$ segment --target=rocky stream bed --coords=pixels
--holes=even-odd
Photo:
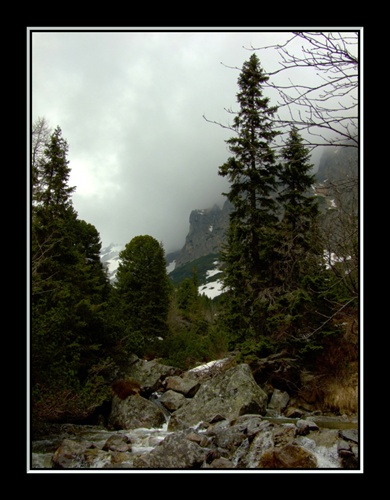
[[[361,458],[359,450],[360,425],[357,416],[344,416],[326,415],[294,405],[288,393],[279,389],[263,390],[255,381],[247,364],[230,366],[222,361],[201,369],[196,369],[183,373],[153,361],[145,361],[136,359],[125,373],[119,374],[128,391],[113,395],[109,413],[102,415],[98,425],[52,424],[32,436],[29,446],[28,472],[64,472],[77,470],[81,472],[144,472],[185,470],[191,472],[238,472],[248,470],[255,472],[275,470],[323,470],[359,472],[361,468]]]

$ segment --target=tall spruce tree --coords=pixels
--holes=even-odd
[[[72,314],[71,299],[74,295],[69,278],[69,266],[76,262],[71,236],[77,216],[73,208],[70,196],[74,189],[68,187],[68,182],[70,170],[67,157],[68,145],[62,137],[61,129],[57,127],[46,144],[43,153],[35,163],[36,168],[33,180],[35,185],[32,209],[31,244],[32,279],[31,312],[31,372],[33,389],[37,399],[45,399],[44,395],[53,390],[56,383],[59,391],[64,388],[64,379],[70,379],[69,374],[77,371],[77,354],[74,348],[68,348],[75,343],[70,318]]]
[[[64,211],[72,206],[71,195],[76,188],[68,185],[70,173],[69,162],[67,158],[68,152],[68,146],[67,142],[62,136],[61,128],[57,126],[45,147],[43,158],[37,163],[38,175],[40,179],[39,189],[36,192],[35,201],[47,210]]]
[[[69,240],[70,229],[74,226],[77,216],[72,204],[71,195],[76,188],[68,186],[70,171],[69,162],[67,158],[68,150],[67,141],[63,138],[61,128],[57,127],[51,135],[42,154],[38,158],[32,159],[32,163],[35,167],[35,173],[32,178],[33,186],[32,213],[32,243],[31,247],[33,296],[37,293],[43,293],[54,288],[54,283],[59,283],[67,269],[62,264],[72,261],[74,252],[74,244]]]
[[[263,85],[269,80],[255,53],[243,65],[238,81],[239,91],[236,96],[240,108],[234,119],[234,128],[237,135],[226,141],[232,156],[219,169],[219,174],[230,180],[230,191],[225,195],[233,205],[227,237],[227,242],[222,251],[222,259],[224,263],[224,284],[228,292],[229,310],[227,315],[229,326],[237,337],[234,341],[241,341],[247,338],[258,338],[266,333],[267,290],[273,285],[273,277],[270,272],[274,254],[275,229],[278,219],[276,197],[278,166],[273,146],[274,140],[278,133],[273,127],[272,118],[278,108],[270,106],[269,98],[263,95]]]
[[[33,191],[31,229],[31,280],[32,284],[31,305],[31,378],[33,393],[33,414],[50,419],[59,419],[70,413],[76,418],[84,416],[102,395],[94,394],[101,381],[95,376],[98,371],[91,368],[101,362],[100,346],[103,342],[104,318],[102,311],[108,280],[99,259],[100,245],[98,233],[94,227],[78,219],[72,203],[71,195],[75,188],[68,186],[70,171],[67,155],[68,149],[67,141],[63,139],[61,129],[57,126],[42,153],[37,160],[35,174],[31,179],[35,185]]]

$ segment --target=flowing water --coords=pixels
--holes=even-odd
[[[132,446],[131,452],[126,454],[127,458],[121,462],[120,468],[133,468],[133,461],[136,456],[149,452],[171,433],[167,429],[167,423],[160,428],[141,428],[130,430],[108,431],[107,429],[90,426],[78,426],[74,433],[66,432],[55,437],[32,441],[32,448],[31,469],[49,469],[53,468],[52,457],[54,452],[65,437],[79,441],[87,441],[93,444],[97,450],[101,450],[108,438],[114,435],[121,435],[126,436],[130,439]],[[338,431],[334,429],[320,429],[320,432],[312,433],[308,436],[298,436],[294,441],[315,455],[318,463],[318,468],[325,469],[337,469],[341,468],[338,455],[337,442]],[[79,463],[75,468],[84,469],[99,469],[112,467],[111,462],[111,453],[99,451],[86,462]],[[246,439],[236,452],[233,461],[235,466],[246,453],[247,468],[255,468],[258,462],[259,453],[262,449],[254,447],[256,451],[254,455],[249,450],[249,444]],[[271,445],[265,433],[258,437],[264,450]]]
[[[86,460],[75,464],[73,468],[86,469],[93,469],[112,468],[112,455],[102,450],[105,443],[113,435],[122,435],[128,437],[131,443],[131,452],[123,456],[118,467],[132,469],[135,456],[150,452],[172,432],[168,432],[169,413],[165,411],[166,421],[161,428],[142,428],[127,430],[110,431],[103,427],[66,424],[60,427],[57,434],[50,437],[34,440],[31,444],[31,469],[53,469],[52,456],[65,438],[77,441],[86,441],[90,443],[93,450]],[[310,451],[316,456],[319,468],[328,469],[334,469],[341,468],[337,450],[338,429],[358,429],[357,421],[343,421],[338,418],[326,417],[314,417],[313,420],[320,430],[307,436],[299,436],[295,439],[296,443]],[[255,468],[260,454],[270,446],[271,434],[261,433],[254,439],[259,441],[254,452],[249,450],[249,443],[246,439],[236,452],[232,464],[237,465],[247,453],[245,460],[248,468]],[[288,426],[295,425],[298,419],[279,417],[261,417],[264,419],[274,423]],[[158,395],[150,399],[159,406]]]
[[[121,435],[126,436],[130,439],[132,446],[132,452],[128,453],[129,459],[122,462],[123,467],[132,468],[133,461],[136,456],[150,451],[170,433],[167,429],[167,423],[160,428],[141,428],[130,430],[109,431],[103,428],[93,428],[93,426],[85,426],[84,431],[81,426],[77,426],[77,435],[66,435],[71,439],[75,439],[78,441],[86,441],[91,442],[98,450],[102,449],[106,441],[113,435]],[[52,458],[54,452],[61,442],[65,435],[60,438],[56,437],[33,441],[31,451],[32,449],[31,469],[45,469],[53,467]],[[98,454],[87,463],[80,463],[80,468],[102,468],[111,464],[111,455],[107,453]]]

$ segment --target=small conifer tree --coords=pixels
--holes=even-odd
[[[127,346],[138,355],[143,355],[147,352],[153,352],[161,341],[167,334],[168,328],[167,324],[170,301],[170,294],[171,286],[167,273],[163,246],[156,239],[148,235],[134,237],[120,254],[120,262],[117,270],[115,288],[126,324],[128,339]]]

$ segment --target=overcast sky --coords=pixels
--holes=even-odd
[[[45,118],[53,130],[58,125],[69,145],[70,186],[76,187],[72,202],[80,218],[95,226],[100,235],[103,247],[111,243],[127,244],[134,236],[147,234],[162,242],[166,252],[182,248],[188,231],[190,212],[194,209],[211,207],[215,203],[222,204],[225,199],[221,193],[229,189],[224,178],[218,176],[218,167],[230,157],[225,140],[232,136],[232,132],[206,121],[203,117],[226,124],[232,117],[226,112],[227,108],[237,109],[236,97],[239,70],[252,53],[248,48],[281,43],[291,36],[290,31],[248,31],[162,31],[108,30],[95,32],[90,28],[61,31],[65,28],[31,28],[31,119]],[[269,73],[278,67],[276,53],[266,51],[258,54],[263,68]]]

